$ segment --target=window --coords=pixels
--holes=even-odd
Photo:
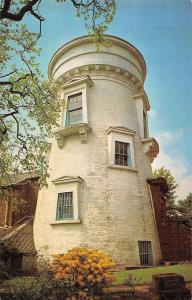
[[[138,241],[139,251],[140,257],[140,261],[141,265],[152,265],[152,255],[151,242],[149,241]]]
[[[54,220],[51,223],[51,225],[61,224],[74,223],[79,223],[81,222],[80,215],[80,201],[81,197],[83,180],[81,177],[77,176],[78,177],[70,176],[62,176],[52,181],[55,186],[55,209],[52,214]]]
[[[80,123],[82,122],[82,94],[81,92],[76,94],[71,95],[68,97],[67,112],[66,121],[66,125],[70,125]]]
[[[134,148],[134,139],[135,131],[129,129],[124,127],[109,127],[106,132],[107,133],[108,151],[108,164],[109,162],[108,168],[113,169],[121,169],[129,171],[138,171],[135,167]]]
[[[147,138],[148,136],[148,127],[147,116],[147,112],[143,111],[143,120],[144,134],[144,138]]]
[[[62,220],[69,219],[73,219],[73,192],[66,192],[62,193],[58,193],[57,209],[56,220]]]
[[[130,148],[130,144],[128,143],[117,141],[115,141],[115,164],[118,165],[127,166],[131,166],[131,159]]]

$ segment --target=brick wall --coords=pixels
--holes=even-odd
[[[13,212],[12,221],[14,223],[20,219],[25,216],[34,215],[35,211],[38,193],[39,188],[36,179],[33,179],[28,182],[23,182],[22,184],[14,186],[13,194],[18,200],[23,199],[25,202],[22,209],[18,212]]]
[[[25,200],[24,204],[22,209],[18,209],[15,213],[11,205],[11,201],[9,202],[6,201],[2,199],[0,199],[0,227],[4,227],[6,225],[10,226],[25,216],[30,216],[34,215],[35,211],[38,193],[39,187],[37,183],[37,178],[33,178],[28,181],[27,179],[12,186],[12,190],[10,193],[10,201],[12,197],[16,197],[16,200],[21,201],[23,201],[21,199]]]
[[[192,260],[192,236],[190,228],[178,221],[176,221],[171,218],[167,216],[166,211],[164,196],[168,188],[166,182],[167,181],[163,178],[154,179],[148,180],[150,187],[153,200],[155,214],[157,227],[162,255],[163,260],[171,261],[175,260],[177,261],[188,260]]]

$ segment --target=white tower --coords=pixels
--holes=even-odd
[[[150,109],[148,99],[143,88],[146,72],[146,66],[143,57],[135,47],[122,39],[112,36],[105,36],[112,44],[99,53],[88,37],[78,38],[66,44],[55,53],[49,65],[49,75],[58,83],[61,94],[66,104],[61,116],[60,127],[53,131],[54,136],[49,157],[50,171],[50,176],[47,189],[41,190],[39,194],[34,225],[34,238],[37,251],[42,255],[48,255],[65,252],[74,247],[84,247],[102,249],[109,253],[119,263],[130,265],[150,265],[158,263],[160,256],[160,250],[151,197],[146,179],[152,176],[151,162],[158,153],[158,144],[154,139],[148,137],[147,120],[147,113]]]

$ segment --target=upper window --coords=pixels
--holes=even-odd
[[[59,193],[58,196],[57,205],[57,209],[56,220],[62,220],[73,219],[73,192],[65,192],[63,193]]]
[[[124,127],[109,127],[106,132],[107,132],[108,138],[107,136],[108,142],[108,156],[109,168],[121,169],[128,170],[136,170],[135,168],[134,147],[134,139],[135,131],[129,129]]]
[[[131,166],[131,157],[130,148],[130,144],[128,143],[117,141],[115,141],[115,164],[118,165],[127,166]]]
[[[81,123],[82,121],[82,92],[75,94],[69,96],[68,99],[67,107],[66,124],[68,126],[74,124]]]

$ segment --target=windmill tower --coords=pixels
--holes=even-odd
[[[63,253],[74,247],[83,247],[103,249],[120,263],[132,266],[139,265],[152,265],[158,263],[160,256],[160,251],[151,196],[146,179],[152,176],[151,163],[158,153],[158,144],[154,139],[148,137],[147,118],[147,112],[150,108],[147,96],[143,87],[146,74],[146,66],[143,57],[135,47],[122,39],[112,36],[105,36],[111,43],[110,47],[104,48],[102,52],[97,52],[94,45],[87,36],[70,41],[60,48],[51,59],[49,66],[49,75],[58,83],[61,95],[66,103],[60,118],[60,127],[53,131],[54,136],[49,157],[50,175],[47,189],[42,189],[39,194],[34,225],[34,236],[36,248],[40,254],[45,256],[58,253]]]

